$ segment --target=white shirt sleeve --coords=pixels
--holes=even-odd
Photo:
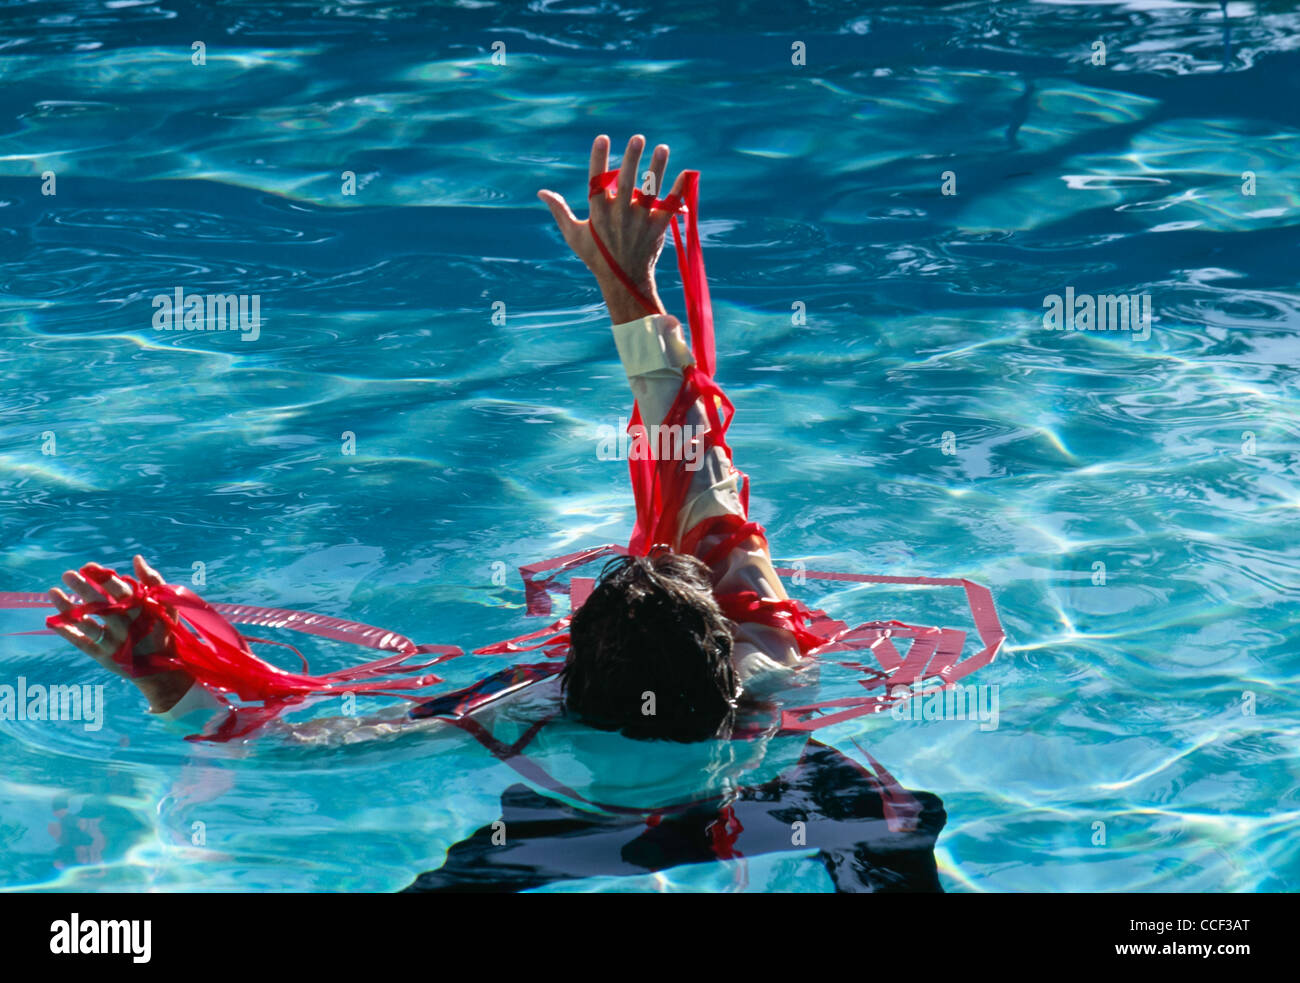
[[[226,712],[226,706],[198,683],[192,683],[190,687],[178,702],[169,709],[153,715],[173,730],[195,733],[201,732],[208,724],[212,723]]]
[[[630,386],[640,408],[643,422],[648,426],[663,422],[680,389],[685,366],[695,364],[678,319],[663,313],[613,326],[614,340]],[[703,520],[726,514],[744,515],[737,476],[724,450],[715,447],[699,461],[677,521],[675,549],[684,536]],[[737,627],[734,661],[746,685],[756,677],[803,663],[797,643],[790,633],[759,624],[743,623]],[[786,593],[765,549],[748,550],[737,546],[714,569],[715,590],[721,593],[752,590],[765,599],[786,600]],[[707,416],[699,400],[687,411],[686,425],[707,427]]]
[[[632,391],[641,410],[643,422],[648,426],[658,425],[664,420],[680,389],[685,367],[694,364],[679,321],[671,315],[653,315],[613,327],[614,340]],[[683,467],[693,468],[691,484],[676,524],[677,541],[672,544],[676,548],[684,534],[705,519],[729,513],[743,514],[737,479],[726,453],[715,447],[700,459],[683,461]],[[707,417],[702,404],[698,401],[686,413],[685,426],[707,428]]]

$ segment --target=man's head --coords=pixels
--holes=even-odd
[[[711,738],[726,732],[733,723],[739,688],[731,659],[732,641],[730,626],[713,595],[708,568],[699,559],[659,548],[648,556],[624,556],[607,563],[593,592],[574,616],[571,625],[571,653],[563,674],[566,706],[593,726],[622,731],[626,736],[691,741]]]

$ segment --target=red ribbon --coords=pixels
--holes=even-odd
[[[244,735],[280,713],[286,707],[313,695],[370,694],[382,693],[417,701],[428,697],[399,691],[423,688],[444,681],[433,673],[413,678],[394,678],[388,674],[419,672],[453,654],[418,665],[403,664],[419,649],[409,642],[395,655],[319,676],[308,674],[305,657],[301,674],[285,671],[255,656],[248,647],[248,640],[199,596],[179,585],[146,585],[127,575],[117,575],[131,590],[129,597],[113,598],[105,590],[102,583],[115,574],[110,571],[83,570],[83,574],[104,599],[78,605],[69,611],[49,616],[45,622],[50,629],[74,624],[86,616],[134,615],[126,639],[112,657],[132,678],[176,669],[185,672],[228,707],[231,713],[214,736],[222,740]],[[138,656],[136,646],[160,623],[166,628],[163,649]],[[262,704],[254,707],[235,706],[230,697]]]

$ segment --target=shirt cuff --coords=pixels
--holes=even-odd
[[[805,664],[803,660],[790,664],[778,662],[766,651],[746,645],[743,653],[735,661],[735,667],[738,678],[746,693],[752,697],[761,698],[788,687],[795,681],[797,672]],[[762,644],[752,639],[743,639],[751,645]],[[764,643],[771,644],[769,640],[763,639]]]
[[[685,340],[680,322],[670,314],[652,315],[614,326],[612,330],[619,356],[628,377],[646,375],[661,369],[680,370],[694,362]]]
[[[179,701],[166,711],[154,715],[166,724],[177,729],[200,731],[226,708],[221,702],[198,683],[193,683]]]

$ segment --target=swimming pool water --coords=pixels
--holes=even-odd
[[[718,329],[719,379],[738,407],[731,440],[778,560],[821,569],[966,577],[992,588],[1009,638],[998,660],[969,681],[999,687],[999,723],[862,719],[830,736],[851,757],[856,740],[906,785],[941,795],[950,818],[936,849],[946,890],[1260,891],[1300,888],[1298,533],[1300,17],[1292,3],[1134,3],[738,4],[725,20],[687,4],[157,3],[7,6],[0,62],[0,590],[42,590],[85,559],[121,566],[139,551],[179,583],[203,570],[205,598],[318,611],[468,648],[526,631],[516,565],[628,536],[633,515],[624,464],[596,459],[596,430],[628,414],[629,399],[594,285],[559,239],[535,189],[558,189],[581,211],[590,138],[640,133],[673,146],[669,170],[702,170],[702,231]],[[0,638],[0,681],[103,683],[104,725],[0,720],[0,885],[17,890],[393,890],[441,863],[448,846],[494,819],[514,773],[455,731],[336,749],[188,743],[146,718],[136,693],[54,638]],[[799,850],[633,878],[590,878],[554,890],[735,890],[744,863],[748,890],[827,890],[830,881]],[[175,290],[260,296],[261,334],[156,331],[152,297]],[[1065,292],[1151,296],[1151,334],[1046,331],[1043,299]],[[970,626],[960,597],[804,588],[836,617]],[[341,667],[358,653],[306,640],[315,667]],[[682,310],[670,245],[660,264],[666,302]],[[0,632],[40,628],[34,612],[0,612]],[[465,683],[485,666],[466,658],[448,676]]]

